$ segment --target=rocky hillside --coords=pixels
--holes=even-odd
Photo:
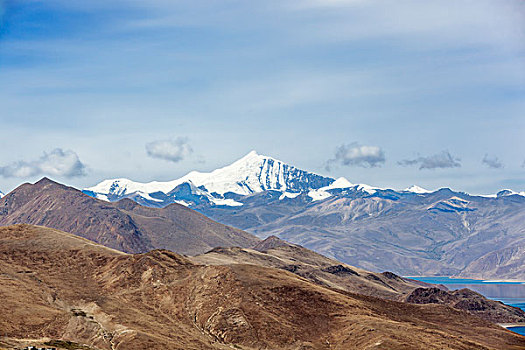
[[[376,273],[357,268],[326,257],[300,246],[291,244],[272,235],[251,249],[241,248],[216,248],[204,254],[188,258],[197,263],[213,265],[246,264],[277,268],[288,271],[319,285],[348,292],[419,304],[441,304],[465,311],[492,322],[501,323],[525,323],[525,312],[521,309],[488,299],[481,295],[468,289],[463,289],[459,291],[449,291],[443,286],[439,287],[399,276],[390,272]]]
[[[0,228],[0,295],[3,301],[0,305],[0,347],[19,347],[44,343],[65,344],[69,341],[91,349],[296,349],[362,349],[366,348],[409,349],[520,349],[525,346],[525,338],[467,313],[439,305],[413,305],[338,291],[317,285],[289,272],[278,269],[241,264],[214,266],[197,265],[182,256],[163,250],[134,255],[124,254],[95,244],[79,237],[50,229],[25,225]]]
[[[92,198],[73,188],[65,186],[45,178],[34,184],[23,184],[0,200],[0,225],[9,225],[23,223],[45,226],[58,229],[78,235],[112,248],[131,253],[145,252],[157,248],[162,248],[185,254],[199,254],[217,246],[232,246],[251,247],[259,241],[255,236],[237,229],[217,223],[201,214],[179,204],[173,204],[161,209],[144,207],[128,199],[113,203]]]
[[[270,236],[250,249],[237,247],[227,248],[217,247],[207,253],[188,258],[193,262],[201,264],[216,265],[241,264],[248,264],[281,269],[291,272],[321,286],[338,289],[350,292],[379,297],[394,300],[403,300],[416,288],[434,286],[421,282],[404,278],[389,272],[375,273],[351,266],[323,256],[303,247],[289,243],[274,236]]]
[[[498,323],[520,323],[525,324],[525,312],[518,308],[506,305],[498,301],[491,300],[486,298],[480,294],[468,289],[463,289],[452,291],[446,291],[436,288],[417,288],[408,295],[405,300],[410,303],[421,304],[437,304],[448,305],[454,308],[467,311],[487,320]]]

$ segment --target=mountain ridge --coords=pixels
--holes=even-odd
[[[401,301],[418,304],[441,304],[448,305],[454,308],[467,311],[476,316],[495,323],[525,323],[525,312],[518,308],[506,305],[500,302],[488,299],[468,289],[464,289],[460,292],[450,291],[444,286],[430,284],[399,276],[391,272],[376,273],[345,264],[339,261],[328,258],[301,246],[289,243],[275,236],[270,236],[251,248],[225,248],[219,247],[200,255],[187,258],[195,263],[209,265],[251,264],[259,266],[276,268],[290,272],[318,285],[338,290],[391,300]]]
[[[163,191],[151,192],[154,188],[125,187],[131,184],[108,182],[103,185],[109,188],[115,185],[110,194],[84,190],[89,196],[102,197],[109,202],[130,199],[146,207],[162,208],[174,203],[191,208],[218,222],[252,233],[263,239],[270,235],[274,235],[350,265],[373,271],[389,270],[401,275],[441,275],[490,279],[512,279],[525,280],[525,257],[521,252],[525,250],[525,216],[525,195],[505,189],[491,196],[476,196],[446,188],[430,191],[415,186],[399,191],[352,183],[345,178],[333,179],[314,174],[310,181],[309,173],[289,166],[272,158],[251,153],[230,165],[207,174],[192,172],[179,181],[163,183]],[[206,182],[214,181],[216,175],[223,179],[213,188],[206,188]],[[285,177],[290,185],[282,188],[280,181]],[[287,169],[290,178],[286,178],[283,169]],[[292,174],[301,174],[294,182]]]
[[[444,188],[432,191],[413,185],[402,190],[384,189],[364,184],[354,184],[343,177],[337,179],[320,175],[300,169],[269,156],[261,155],[255,151],[251,152],[231,164],[207,173],[193,171],[178,179],[164,182],[154,181],[146,183],[137,182],[124,178],[105,180],[94,186],[83,189],[84,193],[100,199],[112,201],[124,198],[131,198],[136,201],[150,206],[161,207],[170,203],[177,203],[192,207],[204,204],[216,206],[241,206],[243,202],[236,199],[265,191],[277,191],[282,193],[283,198],[293,197],[306,192],[313,202],[331,197],[330,191],[336,189],[351,189],[373,194],[379,190],[388,190],[400,193],[413,193],[423,195],[436,192]],[[497,194],[487,195],[471,195],[483,197],[498,197],[516,195],[525,197],[525,191],[517,192],[510,190],[501,190]],[[184,185],[188,186],[182,195],[176,188]]]
[[[140,183],[125,179],[105,180],[95,186],[84,189],[84,193],[105,200],[110,200],[120,199],[126,196],[137,197],[137,195],[154,206],[160,206],[179,201],[186,205],[199,204],[203,199],[214,205],[234,206],[243,204],[234,200],[235,198],[265,191],[272,190],[294,193],[302,192],[323,187],[328,185],[336,180],[302,170],[271,157],[260,155],[255,151],[251,151],[247,155],[227,166],[220,168],[208,173],[193,171],[182,177],[173,181]],[[194,195],[193,200],[199,203],[186,203],[187,197],[178,197],[176,189],[187,184],[189,192]]]
[[[140,253],[156,248],[167,248],[173,251],[185,254],[195,254],[202,253],[218,245],[250,247],[259,241],[256,237],[241,230],[217,223],[201,214],[181,205],[174,203],[161,209],[144,207],[128,198],[112,203],[92,198],[73,188],[62,185],[47,178],[44,178],[34,184],[23,184],[0,200],[0,225],[9,225],[21,223],[41,225],[76,234],[115,249],[131,253]]]

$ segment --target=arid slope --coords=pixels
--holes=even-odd
[[[260,240],[249,233],[217,223],[194,211],[178,204],[172,204],[162,209],[143,207],[128,199],[111,203],[92,198],[73,188],[65,186],[45,178],[34,184],[23,184],[0,200],[0,225],[4,226],[23,223],[50,227],[78,235],[111,248],[130,253],[142,253],[159,247],[184,254],[199,254],[217,246],[233,246],[250,247]]]
[[[188,258],[195,263],[213,265],[242,264],[250,264],[286,270],[320,285],[352,292],[394,300],[403,300],[416,288],[434,286],[428,284],[404,278],[388,272],[376,273],[357,268],[326,257],[298,245],[289,243],[273,235],[249,249],[236,247],[228,248],[217,247],[207,253]]]
[[[379,349],[524,349],[525,338],[464,312],[440,305],[413,305],[354,294],[323,287],[283,270],[242,264],[215,266],[196,265],[180,255],[164,250],[157,250],[144,254],[128,255],[92,243],[84,239],[51,229],[26,225],[0,227],[0,328],[5,336],[0,338],[0,347],[15,343],[21,346],[53,339],[68,340],[87,345],[94,349],[232,349]]]
[[[445,287],[437,288],[437,286],[401,277],[390,272],[376,273],[354,267],[323,256],[301,246],[289,243],[275,236],[271,236],[250,249],[234,247],[230,248],[216,248],[204,254],[188,258],[196,263],[213,265],[246,264],[277,268],[291,272],[319,285],[354,293],[419,304],[444,304],[461,310],[465,310],[481,318],[497,323],[525,323],[525,312],[517,307],[508,306],[498,301],[490,300],[475,292],[467,289],[459,291],[447,291]]]

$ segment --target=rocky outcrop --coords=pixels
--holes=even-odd
[[[490,321],[498,323],[525,323],[525,312],[519,308],[506,305],[498,301],[491,300],[486,298],[480,294],[466,288],[454,291],[446,291],[436,288],[417,288],[406,298],[406,302],[417,304],[438,304],[447,305],[454,308],[467,311],[477,316]]]

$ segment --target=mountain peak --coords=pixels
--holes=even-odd
[[[416,185],[413,185],[405,189],[404,190],[404,191],[409,192],[417,193],[418,194],[430,193],[433,191],[430,191]]]
[[[248,154],[243,157],[243,158],[250,157],[259,156],[258,152],[255,150],[251,150]]]
[[[39,185],[54,184],[58,184],[58,183],[52,180],[47,177],[42,177],[40,180],[35,183],[35,185]]]
[[[254,149],[244,156],[231,164],[208,173],[195,171],[189,173],[181,178],[172,181],[143,183],[135,182],[125,179],[106,180],[93,187],[85,189],[85,192],[95,197],[103,199],[107,198],[111,201],[138,194],[147,199],[143,194],[152,194],[161,192],[169,197],[174,189],[183,184],[190,184],[190,193],[197,195],[204,195],[208,201],[217,205],[243,205],[231,199],[237,196],[244,196],[265,191],[278,191],[292,193],[300,193],[325,187],[333,183],[334,179],[305,171],[271,157],[258,154]]]
[[[271,235],[262,241],[256,244],[252,249],[263,252],[264,251],[281,247],[286,247],[293,246],[293,245],[284,240],[281,239],[274,235]]]
[[[252,150],[244,156],[237,160],[233,162],[233,163],[222,168],[221,169],[237,166],[240,166],[246,164],[251,165],[255,165],[260,162],[269,159],[278,162],[282,162],[273,158],[269,156],[259,154],[256,150]]]
[[[216,194],[221,196],[227,193],[233,193],[239,195],[247,195],[259,192],[270,190],[297,192],[305,191],[314,188],[318,188],[326,186],[335,181],[331,178],[325,177],[302,170],[271,157],[258,154],[256,151],[251,151],[245,156],[231,164],[208,173],[192,172],[180,179],[180,181],[191,181],[198,187],[204,187],[211,194]]]

